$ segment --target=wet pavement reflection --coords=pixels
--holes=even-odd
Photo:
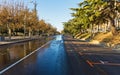
[[[12,64],[22,58],[30,53],[42,45],[46,43],[47,40],[42,40],[38,39],[40,40],[34,40],[20,43],[8,45],[0,46],[0,70],[1,70]]]
[[[41,48],[30,56],[28,57],[24,60],[19,63],[10,69],[8,70],[4,73],[1,75],[69,75],[68,73],[68,69],[66,54],[64,48],[63,40],[62,39],[62,35],[57,35],[59,36],[55,36],[57,37],[49,43],[43,47]],[[38,43],[34,44],[37,45],[37,44]],[[22,57],[22,54],[21,55]]]

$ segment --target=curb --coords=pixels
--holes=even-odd
[[[0,44],[0,46],[8,45],[13,44],[24,42],[31,41],[32,40],[36,40],[38,39],[33,39],[29,38],[31,39],[25,39],[16,41],[10,42],[4,44]]]

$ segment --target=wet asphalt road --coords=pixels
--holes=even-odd
[[[64,48],[63,39],[62,41],[62,36],[60,35],[58,36],[56,36],[56,38],[45,46],[40,49],[36,52],[34,53],[30,56],[24,60],[22,61],[18,64],[13,67],[2,74],[3,75],[66,75],[68,74],[67,70],[68,72],[67,68],[69,67],[67,67],[66,54]]]
[[[119,51],[114,51],[109,48],[105,48],[95,45],[91,45],[84,41],[80,41],[73,39],[69,38],[71,39],[66,38],[64,42],[61,35],[57,35],[56,38],[44,46],[42,47],[32,54],[17,64],[3,73],[1,74],[4,75],[120,75],[120,55]],[[65,46],[64,44],[65,42]]]

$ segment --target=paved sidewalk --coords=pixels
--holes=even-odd
[[[15,43],[27,41],[35,39],[36,39],[38,38],[33,38],[25,37],[25,38],[22,36],[14,36],[16,37],[11,37],[11,40],[8,39],[8,37],[5,37],[5,40],[1,41],[0,42],[0,47],[2,45],[6,45]]]

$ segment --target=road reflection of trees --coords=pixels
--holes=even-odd
[[[30,53],[42,45],[47,41],[45,40],[35,40],[31,41],[23,43],[15,44],[8,46],[0,47],[0,70],[1,70],[7,66],[22,58]]]

